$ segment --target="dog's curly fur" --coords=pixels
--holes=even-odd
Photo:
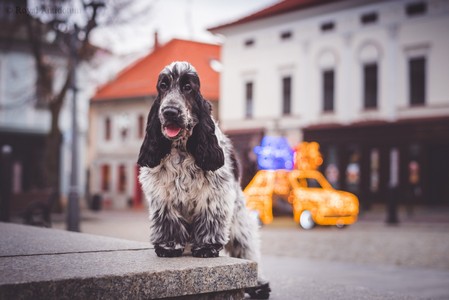
[[[230,140],[223,134],[211,116],[211,104],[201,97],[199,77],[193,66],[186,62],[174,62],[163,69],[159,76],[157,86],[158,94],[148,116],[145,138],[141,147],[138,162],[141,167],[139,179],[149,204],[149,209],[151,232],[151,240],[158,256],[165,257],[181,256],[187,244],[192,245],[192,255],[198,257],[216,257],[223,248],[233,257],[259,261],[259,246],[256,220],[250,216],[245,206],[245,199],[239,184],[239,175],[238,166]],[[269,288],[266,282],[259,296],[253,291],[252,296],[268,298]]]

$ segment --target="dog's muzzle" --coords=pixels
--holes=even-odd
[[[171,139],[175,139],[179,137],[184,127],[182,119],[180,110],[175,107],[170,106],[163,108],[161,111],[162,116],[164,120],[163,125],[163,129],[165,136]]]

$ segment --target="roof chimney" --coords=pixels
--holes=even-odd
[[[158,33],[156,30],[154,33],[154,40],[153,51],[159,48],[160,46],[158,38]]]

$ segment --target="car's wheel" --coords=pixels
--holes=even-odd
[[[315,225],[315,223],[313,219],[312,214],[309,210],[304,210],[303,212],[302,210],[300,217],[299,224],[302,228],[307,230],[312,229]]]
[[[347,225],[343,224],[336,224],[336,226],[338,229],[342,229],[346,228]]]

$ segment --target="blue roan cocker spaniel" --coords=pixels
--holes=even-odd
[[[139,179],[149,204],[151,239],[158,257],[172,257],[181,256],[186,246],[191,245],[192,255],[196,257],[217,257],[223,248],[233,257],[249,259],[258,262],[260,255],[257,222],[249,214],[245,206],[245,199],[239,183],[239,170],[231,142],[220,130],[211,116],[211,104],[202,97],[200,90],[200,81],[197,73],[193,66],[186,62],[173,62],[161,71],[157,84],[158,95],[149,113],[144,141],[141,147],[138,162],[141,168]],[[270,290],[268,283],[259,277],[259,286],[246,290],[252,298],[268,299]]]

